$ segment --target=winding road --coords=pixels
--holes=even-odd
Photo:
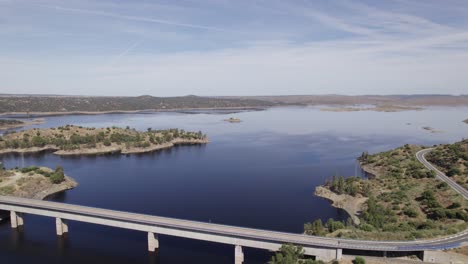
[[[427,169],[432,170],[436,172],[436,177],[441,180],[445,182],[453,189],[464,197],[464,199],[468,199],[468,191],[463,187],[458,184],[439,170],[425,159],[425,154],[429,153],[434,148],[427,148],[429,149],[424,149],[419,151],[416,153],[416,157]]]

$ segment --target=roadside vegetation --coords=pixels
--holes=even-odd
[[[435,173],[425,168],[415,157],[416,152],[422,149],[418,146],[406,145],[396,149],[371,155],[365,152],[359,158],[362,168],[369,173],[368,179],[353,177],[334,177],[323,186],[337,194],[346,194],[358,198],[366,197],[366,201],[363,205],[359,214],[360,224],[356,225],[350,220],[343,222],[330,219],[324,223],[319,219],[304,225],[305,233],[311,235],[341,237],[359,239],[392,240],[412,240],[454,234],[464,230],[468,227],[468,208],[465,200],[445,183],[435,178]],[[453,160],[460,160],[466,152],[460,151],[453,151]],[[460,149],[460,145],[464,145],[468,141],[463,141],[445,149]],[[465,182],[468,175],[463,174]]]
[[[100,128],[88,128],[79,126],[68,125],[55,128],[37,129],[38,128],[18,132],[10,133],[0,137],[0,149],[5,151],[18,149],[47,148],[65,151],[70,151],[88,149],[106,149],[106,147],[113,147],[116,149],[131,149],[146,148],[174,142],[179,143],[197,143],[200,141],[206,141],[208,137],[200,131],[194,132],[176,129],[156,130],[149,128],[145,132],[137,131],[129,127],[123,128],[114,127]]]
[[[304,250],[303,248],[299,246],[295,246],[291,244],[284,244],[275,254],[268,263],[271,264],[321,264],[325,263],[322,261],[318,261],[310,259],[306,259],[304,255]]]
[[[466,189],[468,189],[468,139],[463,140],[463,141],[452,144],[440,145],[435,148],[425,156],[428,161],[434,165],[446,175],[462,186]]]

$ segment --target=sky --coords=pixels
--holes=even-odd
[[[0,0],[0,93],[31,94],[104,95],[134,96],[138,95],[171,96],[196,95],[205,96],[238,95],[336,94],[355,95],[366,94],[468,94],[468,1],[464,0],[308,0],[169,0],[165,1],[121,0]]]

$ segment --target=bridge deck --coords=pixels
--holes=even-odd
[[[140,214],[76,205],[22,198],[1,196],[0,201],[0,209],[24,213],[48,216],[52,217],[118,227],[156,233],[190,238],[243,246],[254,247],[273,250],[285,243],[291,243],[308,247],[332,248],[384,251],[418,251],[450,248],[457,247],[462,243],[467,241],[468,235],[467,231],[448,237],[429,240],[401,241],[373,241],[318,237],[306,235],[224,225]]]

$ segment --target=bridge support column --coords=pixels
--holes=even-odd
[[[56,232],[58,236],[62,236],[63,234],[68,233],[68,226],[64,219],[58,218],[56,218]]]
[[[148,251],[152,252],[156,252],[154,251],[159,248],[159,242],[157,234],[151,233],[153,232],[148,232]]]
[[[24,222],[23,217],[21,213],[18,213],[14,211],[10,211],[10,216],[11,226],[12,228],[16,228],[24,225]]]
[[[238,264],[242,264],[244,260],[244,255],[242,249],[242,247],[237,245],[235,248],[235,262],[233,263]]]
[[[341,260],[342,258],[342,249],[340,248],[338,249],[336,249],[336,260]]]

